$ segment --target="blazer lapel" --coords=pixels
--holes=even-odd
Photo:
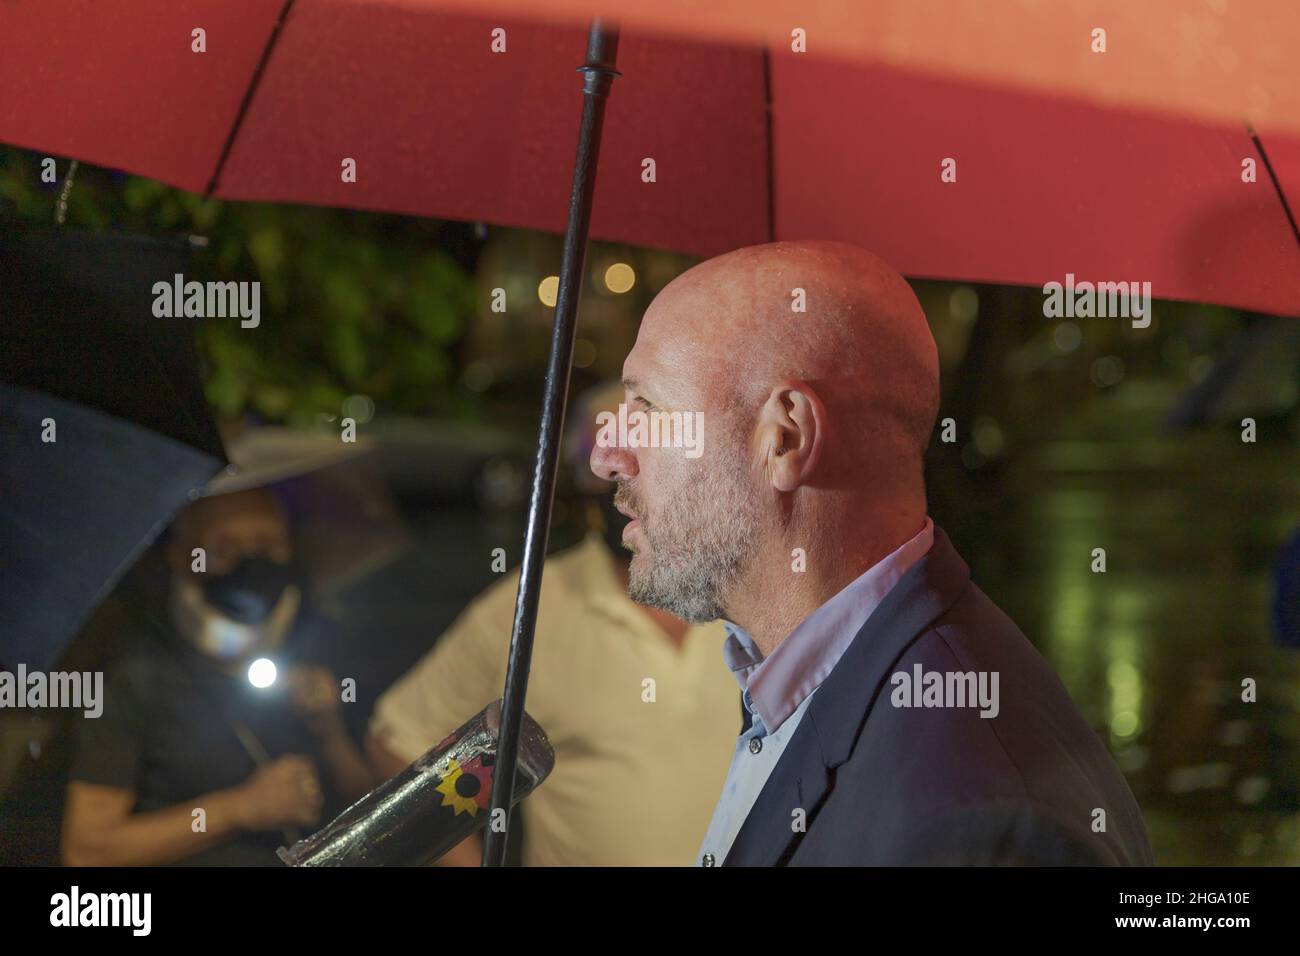
[[[811,705],[778,761],[736,837],[724,862],[725,866],[774,866],[785,862],[797,846],[798,839],[807,828],[830,787],[831,772],[822,757],[817,734],[810,719]],[[803,810],[802,829],[795,828],[797,810]]]
[[[741,828],[723,865],[770,866],[787,862],[833,786],[834,770],[848,759],[862,727],[897,660],[920,635],[953,604],[969,584],[969,569],[937,525],[932,547],[899,581],[872,613],[825,681],[818,687],[800,723]],[[795,810],[804,811],[804,831],[795,830]]]

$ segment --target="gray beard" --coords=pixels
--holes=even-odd
[[[629,596],[634,602],[664,610],[690,623],[704,623],[726,616],[725,605],[731,590],[750,565],[758,540],[759,504],[746,487],[743,471],[733,475],[686,481],[674,502],[661,513],[642,523],[641,528],[653,551],[633,557],[629,573]]]
[[[723,594],[727,585],[734,581],[734,573],[730,568],[720,570],[711,563],[706,567],[691,567],[680,564],[667,567],[661,558],[648,572],[639,574],[634,563],[630,576],[629,595],[634,602],[666,611],[691,624],[704,623],[724,617]]]

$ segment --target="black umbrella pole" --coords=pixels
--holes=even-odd
[[[606,98],[616,75],[617,27],[596,21],[590,27],[586,60],[578,70],[583,73],[583,106],[560,274],[549,360],[545,379],[543,405],[507,674],[504,688],[497,762],[493,777],[492,800],[482,859],[483,866],[504,865],[519,742],[535,632],[535,627],[572,362],[572,355]]]

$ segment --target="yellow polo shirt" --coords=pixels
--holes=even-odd
[[[547,733],[556,753],[555,767],[548,779],[517,807],[523,818],[523,863],[532,866],[692,865],[724,782],[740,725],[737,685],[721,657],[725,633],[720,622],[691,626],[678,648],[622,591],[608,547],[594,534],[580,544],[547,560],[544,572],[526,709]],[[472,601],[434,647],[380,698],[370,728],[398,757],[412,761],[502,694],[519,574],[517,568]]]

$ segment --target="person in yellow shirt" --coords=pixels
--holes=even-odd
[[[624,395],[620,383],[591,391],[574,407],[566,454],[588,491],[599,491],[605,534],[591,533],[579,544],[546,560],[526,708],[547,733],[556,753],[555,770],[521,805],[524,866],[691,866],[728,768],[741,716],[735,681],[721,657],[726,634],[720,622],[692,626],[662,611],[634,604],[627,595],[629,553],[617,545],[625,519],[612,506],[612,486],[595,486],[586,460],[595,436],[596,413],[615,409]],[[516,569],[473,600],[431,650],[378,700],[366,748],[377,771],[392,776],[502,694],[519,575]],[[472,837],[441,859],[445,865],[479,865],[482,843]]]

